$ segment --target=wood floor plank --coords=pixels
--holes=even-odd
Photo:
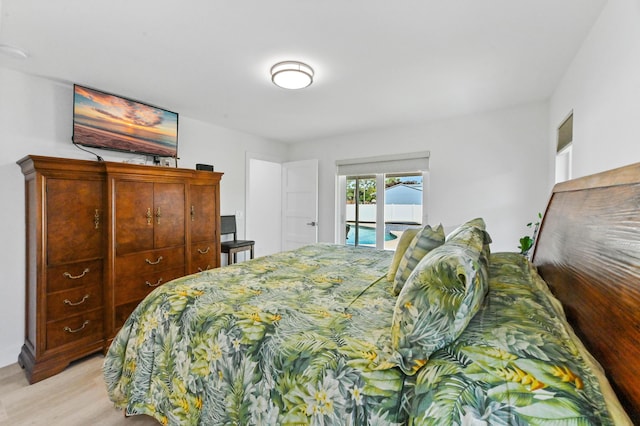
[[[116,409],[108,398],[102,376],[103,355],[95,355],[72,364],[61,373],[29,386],[24,372],[16,363],[0,369],[0,425],[46,425],[83,426],[90,425],[113,426],[139,426],[160,424],[154,419],[147,416],[137,416],[125,418],[121,410]]]

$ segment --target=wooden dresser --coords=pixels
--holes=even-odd
[[[220,265],[219,236],[219,187],[222,173],[204,171],[34,156],[28,156],[18,162],[25,177],[26,223],[26,317],[25,340],[19,358],[30,382],[34,383],[62,371],[70,362],[94,352],[106,351],[113,338],[138,303],[153,289],[175,278]]]

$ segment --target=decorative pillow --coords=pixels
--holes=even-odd
[[[403,231],[398,242],[387,276],[387,280],[391,282],[394,280],[399,264],[402,258],[408,247],[417,233],[422,229],[420,228],[410,228]]]
[[[438,225],[434,230],[428,224],[416,234],[403,255],[400,261],[394,278],[393,291],[394,295],[398,295],[407,279],[420,260],[430,251],[437,247],[441,246],[445,242],[445,237],[442,225]]]
[[[468,241],[468,245],[460,240],[448,242],[426,254],[408,278],[396,302],[391,331],[391,344],[392,356],[379,368],[389,368],[397,365],[405,374],[412,375],[427,362],[432,353],[444,347],[457,339],[480,308],[488,289],[487,263],[482,252],[484,244],[484,230],[477,227],[471,227],[464,234]]]
[[[486,226],[484,220],[481,218],[476,218],[461,225],[447,235],[446,242],[466,245],[473,244],[476,248],[479,242],[478,239],[482,237],[482,252],[485,262],[488,262],[490,255],[490,249],[489,245],[492,241],[491,237],[486,231]]]

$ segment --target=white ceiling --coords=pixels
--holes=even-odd
[[[607,0],[149,0],[0,0],[0,44],[11,44],[29,52],[29,58],[22,60],[0,54],[0,66],[87,86],[160,106],[188,117],[272,139],[288,142],[312,140],[341,134],[467,114],[549,98]],[[306,89],[294,91],[277,88],[270,82],[269,67],[280,60],[303,60],[316,70],[315,84]]]

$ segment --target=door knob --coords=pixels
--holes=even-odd
[[[306,223],[307,225],[312,226],[317,226],[317,222],[315,221],[311,221],[313,222]]]

